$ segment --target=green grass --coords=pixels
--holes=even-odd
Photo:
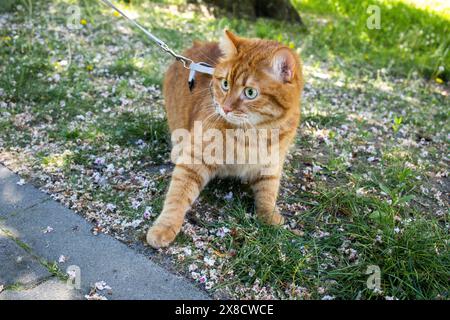
[[[450,40],[447,35],[450,31],[450,12],[447,5],[446,12],[434,11],[419,7],[405,1],[392,1],[380,0],[376,1],[360,0],[356,1],[346,0],[321,0],[317,1],[295,0],[296,7],[303,13],[307,14],[306,18],[307,24],[311,25],[310,31],[314,36],[314,45],[317,49],[316,54],[324,60],[336,59],[350,65],[368,66],[386,69],[390,72],[402,75],[411,75],[415,70],[428,78],[440,77],[448,82],[450,74]],[[380,10],[380,29],[367,29],[367,20],[371,13],[366,13],[370,5],[377,5]],[[440,66],[446,67],[444,71],[439,71]],[[441,1],[432,1],[432,5]],[[319,16],[322,22],[317,24]]]
[[[232,180],[215,181],[206,188],[188,216],[188,227],[165,254],[192,249],[192,256],[174,257],[174,267],[190,276],[187,266],[195,262],[208,278],[213,268],[218,276],[209,292],[234,298],[262,298],[266,296],[295,299],[320,299],[327,295],[340,299],[449,299],[449,242],[448,167],[449,106],[447,82],[440,84],[435,79],[449,80],[449,12],[415,7],[408,1],[373,1],[381,8],[381,30],[367,30],[366,25],[368,1],[326,0],[315,1],[297,0],[293,3],[300,10],[308,30],[281,22],[263,20],[249,21],[227,17],[207,18],[201,12],[189,13],[183,1],[134,1],[126,8],[139,14],[139,20],[178,51],[191,45],[193,39],[217,40],[226,26],[243,36],[270,38],[298,48],[305,65],[306,85],[303,101],[302,125],[286,165],[278,203],[290,226],[285,228],[268,227],[259,223],[253,215],[254,207],[248,188]],[[139,33],[94,0],[60,1],[21,1],[22,10],[6,2],[0,8],[0,14],[8,16],[8,22],[0,28],[0,58],[8,63],[0,64],[0,161],[17,168],[24,168],[32,180],[95,223],[106,217],[111,218],[104,226],[127,241],[139,240],[154,217],[144,221],[136,228],[122,229],[121,223],[142,219],[144,211],[149,206],[156,215],[161,211],[170,176],[170,142],[160,87],[165,70],[171,60]],[[69,32],[65,27],[66,11],[70,4],[78,4],[87,24]],[[368,289],[366,269],[373,264],[381,269],[381,293]],[[205,256],[214,256],[217,261],[214,267],[207,267],[202,262]],[[212,236],[221,226],[231,230],[223,237]],[[45,263],[56,274],[60,273],[52,263]],[[200,240],[206,247],[196,247]],[[232,199],[223,199],[231,193]]]

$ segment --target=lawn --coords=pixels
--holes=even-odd
[[[132,1],[132,6],[121,3],[121,7],[177,50],[188,47],[194,39],[217,40],[226,26],[243,36],[275,39],[297,49],[304,61],[306,83],[302,105],[302,123],[286,164],[278,204],[288,223],[280,228],[263,226],[254,218],[252,198],[248,188],[233,181],[214,181],[203,192],[188,215],[186,223],[173,246],[155,252],[142,246],[145,232],[160,211],[173,167],[169,161],[170,141],[164,113],[161,84],[164,72],[171,60],[140,33],[106,7],[93,0],[23,1],[2,1],[0,11],[0,161],[93,223],[93,233],[109,233],[196,282],[215,298],[262,299],[449,299],[450,254],[449,250],[449,149],[450,7],[445,1],[377,1],[293,0],[308,28],[260,19],[253,21],[213,15],[180,1]],[[365,24],[367,6],[373,2],[381,8],[381,29],[368,30]],[[381,289],[367,286],[368,271],[375,266],[380,270]]]

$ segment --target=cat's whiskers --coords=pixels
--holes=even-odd
[[[248,120],[248,116],[245,114],[228,113],[225,117],[226,120],[231,123],[237,126],[241,127],[241,126],[245,127],[247,124],[251,124],[250,123]]]
[[[216,127],[216,123],[221,119],[220,115],[216,113],[212,113],[207,119],[209,121],[205,121],[206,123],[206,125],[205,129],[215,128]]]
[[[255,130],[257,129],[255,125],[253,124],[247,119],[246,123],[245,121],[246,128],[244,129],[255,129]]]
[[[202,102],[204,103],[199,106],[201,107],[213,107],[215,106],[214,103],[213,103],[210,101],[204,101],[206,102]]]
[[[209,112],[209,113],[202,121],[202,123],[209,124],[211,120],[215,120],[218,116],[219,117],[221,116],[214,111],[211,112]]]
[[[220,105],[215,99],[212,87],[213,81],[211,80],[210,84],[207,88],[203,88],[195,93],[199,95],[208,90],[211,96],[211,101],[207,101],[206,105],[202,105],[199,107],[203,108],[207,108],[209,109],[211,107],[215,113],[223,118],[225,118],[225,114],[224,114]]]
[[[208,121],[214,117],[218,116],[218,114],[214,112],[210,113],[204,120],[203,118],[203,122],[207,123]]]
[[[212,127],[222,118],[215,105],[213,104],[207,103],[207,104],[200,106],[205,110],[207,110],[205,112],[209,113],[203,121],[208,127]]]

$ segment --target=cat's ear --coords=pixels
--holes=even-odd
[[[220,41],[219,46],[224,55],[226,59],[230,58],[237,54],[238,45],[240,41],[239,37],[238,37],[228,30],[225,30],[223,36]]]
[[[272,73],[276,78],[278,80],[284,83],[293,81],[294,76],[296,71],[297,65],[296,60],[293,54],[290,49],[286,48],[282,48],[277,50],[273,56],[272,61]]]

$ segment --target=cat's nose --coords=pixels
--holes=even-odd
[[[223,105],[223,110],[225,114],[227,114],[232,111],[232,109],[230,105]]]

